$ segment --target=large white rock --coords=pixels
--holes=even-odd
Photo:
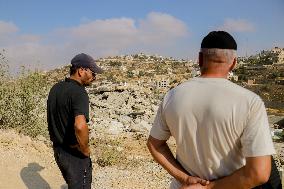
[[[135,132],[139,132],[148,134],[152,127],[152,125],[147,122],[143,120],[141,120],[138,124],[137,122],[131,125],[131,130]],[[139,120],[138,118],[137,120]]]
[[[149,132],[151,130],[152,126],[153,125],[151,125],[147,122],[143,120],[139,123],[139,126],[143,128],[144,129]]]
[[[118,120],[124,125],[127,125],[131,123],[132,119],[131,117],[127,116],[126,116],[122,115],[124,116],[119,116]]]
[[[109,134],[114,135],[118,135],[122,133],[123,131],[123,129],[124,127],[122,123],[117,121],[111,121],[108,127],[107,132]]]

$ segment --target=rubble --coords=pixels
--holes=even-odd
[[[120,134],[123,132],[136,132],[141,133],[148,134],[150,130],[153,123],[158,106],[154,104],[159,104],[161,100],[155,99],[154,94],[150,94],[145,91],[141,90],[137,87],[127,87],[122,90],[119,90],[115,87],[108,87],[102,86],[97,89],[91,88],[88,89],[90,99],[90,103],[91,126],[93,132],[98,134],[100,133],[104,133],[115,136]]]

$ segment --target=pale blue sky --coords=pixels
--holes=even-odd
[[[35,0],[0,0],[0,49],[5,49],[6,56],[12,68],[21,65],[46,69],[53,68],[68,64],[73,56],[80,52],[85,52],[97,58],[112,55],[130,54],[142,52],[150,54],[155,54],[196,60],[202,38],[211,30],[226,30],[234,36],[238,44],[238,54],[242,56],[252,54],[278,46],[284,48],[284,0],[191,0],[90,0],[63,0],[59,1],[51,0],[47,1]]]

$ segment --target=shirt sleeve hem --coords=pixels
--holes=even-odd
[[[261,156],[272,155],[276,154],[276,151],[275,150],[271,150],[271,151],[262,152],[250,153],[245,153],[244,156],[247,157],[256,157]]]
[[[153,132],[150,132],[150,136],[151,136],[156,139],[161,140],[167,140],[171,137],[167,135],[160,135],[162,134],[158,135]]]

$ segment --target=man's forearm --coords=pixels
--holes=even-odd
[[[270,156],[262,156],[264,157],[259,157],[247,159],[247,165],[239,169],[232,174],[223,178],[216,180],[212,182],[212,180],[208,186],[208,188],[217,189],[244,189],[253,188],[267,182],[268,179],[271,171]]]
[[[166,144],[162,146],[158,149],[158,154],[155,150],[154,151],[152,146],[148,144],[149,150],[155,160],[170,174],[175,178],[181,182],[183,183],[186,179],[187,175],[188,176],[184,169],[181,166],[176,160],[174,157],[167,144]]]
[[[255,186],[251,181],[250,183],[249,179],[244,176],[244,167],[235,172],[231,175],[214,181],[212,183],[212,180],[208,186],[209,189],[247,189],[252,188]]]
[[[149,150],[155,160],[171,175],[181,183],[192,184],[196,183],[200,183],[203,185],[209,184],[209,181],[196,177],[190,176],[179,163],[174,157],[166,142],[154,138],[150,136],[147,143]]]
[[[75,127],[75,133],[79,146],[80,150],[84,155],[88,156],[90,155],[90,151],[88,143],[89,143],[89,132],[88,127],[87,125],[83,125],[79,127]]]
[[[90,155],[90,151],[88,143],[89,143],[89,131],[88,126],[86,122],[86,119],[84,115],[79,115],[75,117],[74,129],[78,144],[79,144],[79,149],[85,156],[89,156]]]

